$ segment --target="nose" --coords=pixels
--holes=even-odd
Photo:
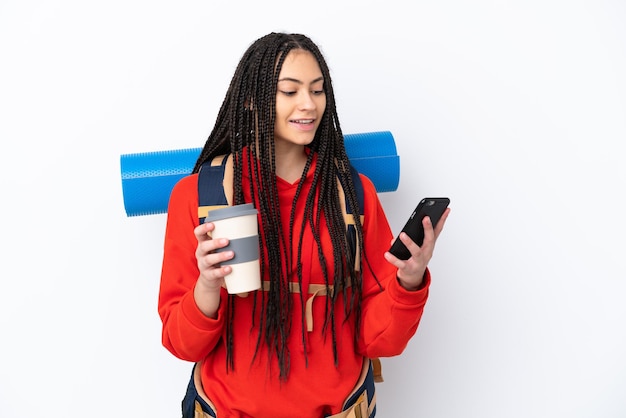
[[[306,92],[301,95],[298,105],[299,110],[310,110],[314,109],[316,105],[312,93],[308,92]]]

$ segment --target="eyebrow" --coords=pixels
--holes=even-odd
[[[286,78],[279,79],[278,82],[287,81],[295,82],[296,83],[300,84],[304,84],[302,81],[294,78],[288,77],[284,77]],[[321,76],[316,79],[315,79],[309,84],[313,84],[323,80],[323,76]]]

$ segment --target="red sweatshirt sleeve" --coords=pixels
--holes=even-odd
[[[198,208],[197,175],[192,175],[183,178],[175,185],[170,196],[164,244],[164,250],[158,306],[158,311],[163,324],[162,333],[162,343],[172,354],[181,359],[194,362],[202,360],[217,344],[223,333],[225,303],[221,304],[217,319],[208,318],[198,308],[194,299],[193,290],[199,275],[195,254],[197,243],[193,230],[199,224],[197,208]],[[227,296],[224,289],[223,299]]]
[[[362,324],[358,350],[363,355],[371,358],[396,356],[401,353],[417,330],[428,295],[431,274],[427,268],[422,287],[415,291],[408,291],[401,287],[397,279],[397,269],[385,260],[384,253],[389,248],[393,235],[373,184],[367,177],[361,176],[363,181],[365,213],[363,229],[364,239],[363,282],[363,298]]]

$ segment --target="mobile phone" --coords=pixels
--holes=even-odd
[[[425,198],[420,201],[415,209],[410,216],[402,230],[418,245],[422,246],[424,238],[424,231],[422,221],[425,216],[429,216],[434,228],[450,203],[450,199],[446,197],[439,197],[437,198]],[[388,251],[398,258],[404,260],[408,259],[411,255],[409,251],[399,238],[397,237]]]

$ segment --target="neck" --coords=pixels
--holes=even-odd
[[[300,145],[293,145],[295,146],[283,147],[276,147],[275,151],[276,171],[277,176],[291,183],[292,183],[301,178],[307,159],[307,155],[305,151],[305,147]]]

